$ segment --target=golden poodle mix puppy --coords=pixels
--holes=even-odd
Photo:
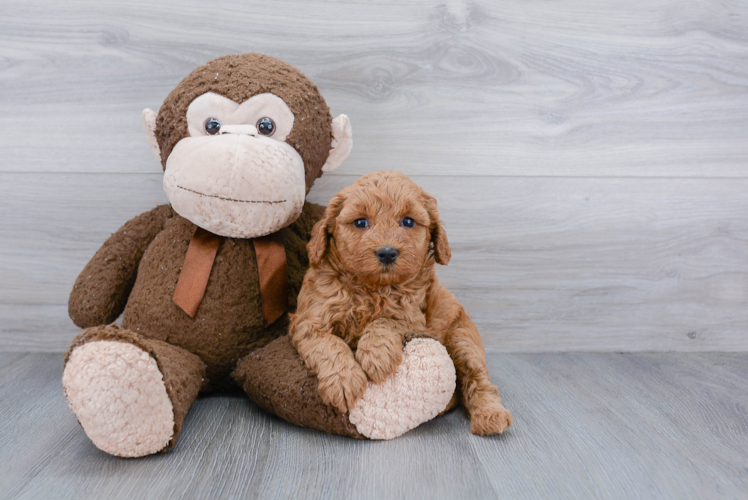
[[[453,295],[440,285],[435,275],[435,263],[447,265],[451,253],[435,199],[403,174],[392,171],[379,171],[364,176],[337,194],[327,207],[324,218],[315,225],[308,248],[311,267],[305,276],[298,300],[297,313],[292,316],[290,331],[295,346],[303,360],[319,379],[319,391],[323,400],[346,413],[364,393],[368,378],[375,383],[382,382],[395,372],[402,358],[405,337],[423,336],[435,339],[444,345],[455,364],[458,380],[458,392],[469,414],[473,434],[488,435],[503,432],[512,422],[511,413],[502,406],[498,389],[491,382],[485,360],[485,351],[477,328]]]

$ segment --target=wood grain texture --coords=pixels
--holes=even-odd
[[[748,3],[737,1],[664,0],[535,2],[414,0],[404,1],[249,2],[230,0],[208,6],[202,1],[34,1],[0,3],[0,114],[13,118],[0,123],[0,171],[151,173],[156,168],[143,135],[139,112],[145,107],[157,109],[170,90],[196,66],[223,54],[252,51],[268,53],[298,66],[319,85],[335,113],[347,112],[351,118],[357,143],[345,171],[359,175],[384,166],[398,166],[419,174],[650,176],[746,177],[748,85]]]
[[[491,351],[638,350],[697,350],[748,351],[748,244],[748,180],[685,179],[442,177],[414,176],[414,180],[437,197],[454,255],[449,265],[438,269],[439,278],[457,296],[481,329],[485,345]],[[4,350],[63,351],[78,330],[67,317],[67,297],[77,275],[104,240],[126,220],[165,201],[160,175],[82,174],[27,175],[3,173],[0,185],[0,209],[24,213],[24,217],[0,219],[0,279],[4,285],[0,290],[0,344]],[[333,176],[320,178],[309,198],[323,203],[356,177]]]
[[[505,404],[514,412],[514,425],[504,436],[489,438],[472,436],[464,410],[458,409],[389,442],[358,441],[294,427],[257,409],[242,395],[200,398],[190,412],[176,447],[171,453],[138,459],[118,459],[97,450],[86,437],[65,402],[61,386],[62,355],[56,354],[0,354],[0,497],[19,499],[46,498],[76,499],[99,498],[468,498],[629,499],[633,498],[726,499],[743,498],[748,487],[748,419],[745,388],[748,383],[748,357],[744,354],[656,354],[493,354],[487,360],[494,381],[501,387]]]
[[[0,350],[63,351],[77,330],[67,318],[66,299],[76,275],[106,237],[129,218],[165,201],[160,185],[160,169],[149,150],[139,115],[145,106],[157,109],[169,91],[196,66],[222,54],[252,51],[268,53],[297,65],[319,85],[333,111],[350,115],[356,140],[352,155],[336,174],[320,179],[311,197],[321,203],[361,174],[390,167],[405,172],[438,197],[455,251],[453,262],[439,274],[473,315],[491,351],[634,350],[748,350],[748,114],[748,3],[728,0],[582,1],[553,2],[428,0],[245,2],[230,0],[208,6],[198,1],[129,2],[69,0],[63,3],[36,0],[0,5],[0,124]]]

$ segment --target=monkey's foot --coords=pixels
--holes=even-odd
[[[162,373],[151,355],[133,344],[115,341],[92,341],[74,348],[71,353],[64,369],[63,384],[68,403],[88,436],[98,448],[113,455],[124,457],[140,457],[158,452],[166,448],[172,439],[175,426],[174,409],[168,394]]]
[[[356,427],[359,433],[371,439],[391,439],[397,437],[440,414],[445,409],[452,398],[456,385],[456,374],[453,362],[443,345],[432,339],[417,338],[409,342],[404,349],[402,362],[395,373],[381,384],[369,383],[363,396],[350,411],[349,419]]]

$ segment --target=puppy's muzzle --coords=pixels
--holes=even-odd
[[[391,264],[395,262],[399,253],[398,250],[393,248],[389,246],[386,246],[375,251],[375,254],[379,260],[383,264]]]

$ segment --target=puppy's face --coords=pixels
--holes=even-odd
[[[318,223],[309,246],[311,263],[315,264],[315,251],[320,252],[319,244],[323,244],[322,254],[334,259],[347,272],[359,277],[372,287],[400,284],[414,278],[431,258],[445,265],[449,258],[449,249],[443,229],[436,210],[436,201],[404,175],[394,172],[375,172],[360,179],[337,195],[330,204],[323,221]]]
[[[348,272],[357,275],[370,285],[381,286],[401,283],[416,276],[428,257],[430,241],[430,220],[427,212],[418,197],[408,196],[411,193],[392,193],[385,189],[355,193],[344,202],[342,209],[337,218],[333,235],[341,263]]]

